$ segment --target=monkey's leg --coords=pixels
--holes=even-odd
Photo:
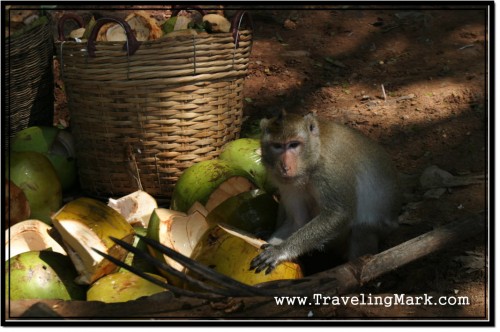
[[[344,234],[349,221],[349,214],[344,212],[327,210],[321,213],[293,234],[281,244],[275,245],[266,244],[261,248],[265,250],[252,260],[249,268],[257,273],[265,270],[266,274],[270,273],[278,264],[284,261],[295,259],[305,253],[315,249],[319,249],[328,242],[335,239],[339,235]]]

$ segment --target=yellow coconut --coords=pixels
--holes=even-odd
[[[115,210],[103,203],[94,199],[82,197],[68,203],[59,210],[52,218],[54,226],[61,235],[66,247],[67,252],[79,273],[77,282],[83,284],[90,284],[104,275],[114,272],[119,268],[92,249],[95,248],[120,260],[126,257],[127,251],[112,241],[109,237],[114,237],[131,244],[133,243],[135,233],[133,227]]]
[[[219,273],[229,276],[243,283],[250,285],[254,285],[275,280],[288,279],[295,279],[302,278],[303,274],[301,268],[298,264],[291,262],[284,262],[278,265],[270,274],[258,273],[250,270],[250,263],[261,251],[260,247],[267,242],[233,229],[219,225],[212,228],[204,234],[192,254],[191,258],[203,264],[212,268]],[[199,279],[204,279],[200,276],[191,271],[187,271],[187,275],[192,275]]]
[[[127,302],[142,297],[147,296],[166,291],[166,289],[157,285],[130,272],[126,271],[122,271],[108,275],[98,280],[91,286],[87,292],[87,301],[101,301],[107,303]],[[166,280],[160,276],[148,273],[147,274],[161,281],[166,283]]]

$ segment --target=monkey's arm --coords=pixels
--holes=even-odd
[[[264,270],[267,275],[281,262],[294,259],[305,253],[315,249],[319,249],[325,244],[343,232],[348,223],[348,214],[344,210],[323,210],[320,214],[294,233],[287,239],[279,245],[273,245],[267,244],[262,246],[263,252],[253,259],[250,265],[250,270],[254,270],[258,273]]]

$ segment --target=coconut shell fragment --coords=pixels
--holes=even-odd
[[[130,244],[133,243],[135,231],[122,215],[102,202],[89,198],[82,197],[68,203],[59,210],[53,217],[53,224],[63,239],[67,252],[79,273],[77,282],[83,284],[90,284],[104,275],[112,273],[119,269],[116,265],[105,259],[98,253],[93,250],[95,248],[120,260],[124,260],[128,252],[113,242],[110,237],[120,239]]]
[[[250,285],[254,285],[274,280],[303,278],[303,274],[301,268],[298,264],[291,262],[284,262],[280,264],[269,274],[259,273],[258,275],[249,269],[250,263],[261,251],[260,246],[266,242],[238,230],[220,226],[215,226],[205,233],[194,250],[191,258],[203,264],[212,268],[218,272],[231,277],[243,283]],[[200,276],[191,271],[187,271],[187,274],[203,279],[203,276]]]
[[[15,224],[24,220],[28,219],[31,213],[30,206],[27,198],[23,191],[11,181],[5,179],[5,214],[4,225],[5,229],[6,229]]]
[[[5,260],[22,253],[32,251],[50,250],[61,254],[66,255],[64,248],[51,235],[52,227],[41,221],[33,219],[25,220],[14,225],[5,231],[5,251],[6,253]]]

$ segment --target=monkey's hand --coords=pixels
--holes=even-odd
[[[265,251],[262,252],[251,261],[250,266],[250,270],[255,270],[255,273],[259,273],[265,269],[265,274],[271,273],[279,263],[286,260],[286,255],[284,255],[283,249],[278,245],[274,246],[269,244],[265,244],[260,247]]]

